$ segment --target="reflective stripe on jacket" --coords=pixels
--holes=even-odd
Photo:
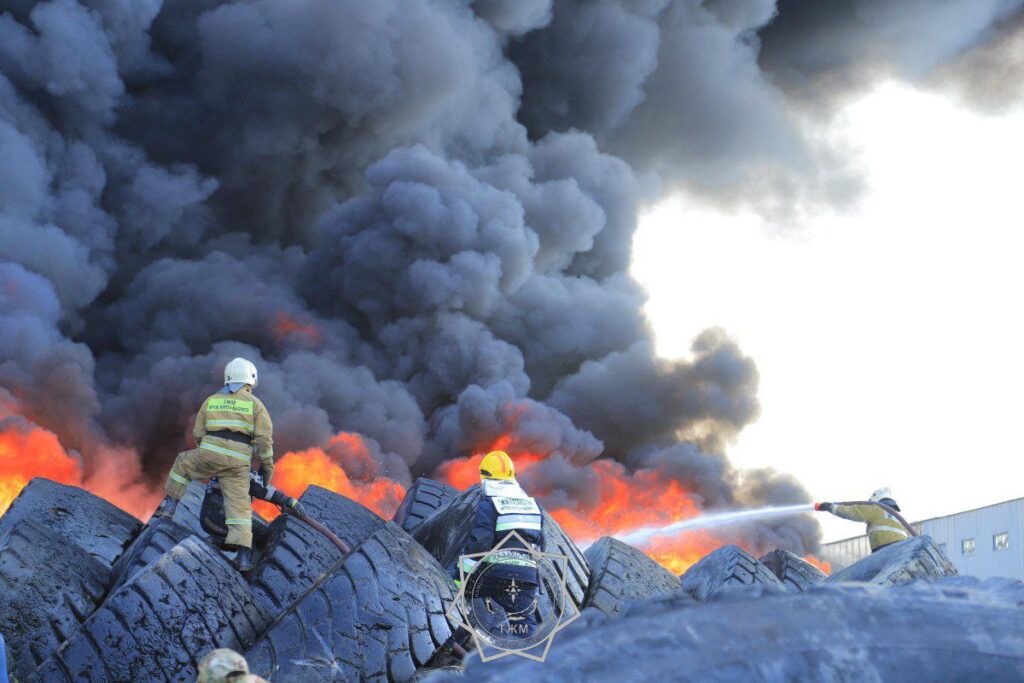
[[[833,504],[831,511],[836,515],[848,520],[865,522],[867,526],[867,533],[870,547],[873,551],[883,546],[906,539],[911,536],[898,520],[880,507],[873,505],[843,505]]]
[[[515,483],[485,480],[477,506],[474,522],[467,540],[449,570],[453,578],[459,579],[459,569],[468,574],[478,568],[481,563],[481,557],[464,559],[460,565],[457,557],[476,554],[483,557],[483,562],[493,567],[487,572],[497,577],[534,583],[538,581],[536,559],[527,550],[538,549],[544,551],[543,530],[543,516],[538,504]],[[514,530],[523,541],[513,538],[503,544],[501,550],[494,553],[489,552]]]
[[[266,470],[269,479],[274,470],[273,447],[273,426],[268,412],[263,404],[246,385],[235,392],[222,390],[206,399],[196,417],[194,435],[200,448],[249,463],[254,454],[259,457],[261,466]],[[219,437],[210,432],[228,431],[251,439],[251,444]]]
[[[503,566],[503,574],[513,568],[522,568],[528,571],[535,571],[537,566],[534,556],[525,550],[532,550],[528,546],[539,547],[543,522],[543,518],[539,507],[532,497],[528,496],[515,481],[495,480],[484,480],[482,495],[491,502],[496,513],[494,524],[494,536],[496,543],[500,543],[509,533],[515,532],[526,543],[521,543],[514,537],[503,545],[501,550],[484,558],[484,562]]]
[[[510,531],[517,531],[526,539],[534,534],[528,532],[540,532],[542,528],[542,517],[540,509],[532,497],[528,496],[515,481],[486,480],[483,485],[483,495],[487,497],[494,506],[496,511],[495,530],[498,540]]]
[[[507,550],[503,549],[479,559],[475,559],[467,557],[462,558],[461,568],[467,575],[473,572],[481,562],[487,563],[529,568],[537,568],[537,563],[530,554],[514,550]]]

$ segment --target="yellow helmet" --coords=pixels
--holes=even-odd
[[[482,460],[480,464],[480,471],[481,479],[511,480],[515,479],[515,470],[513,462],[507,453],[499,450],[488,453]]]

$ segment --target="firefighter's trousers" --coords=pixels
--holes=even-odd
[[[251,498],[249,493],[250,483],[250,464],[242,460],[201,448],[183,452],[178,455],[167,479],[166,490],[168,495],[178,500],[183,496],[188,485],[194,480],[218,478],[224,497],[226,523],[228,531],[225,546],[251,548],[253,539]]]

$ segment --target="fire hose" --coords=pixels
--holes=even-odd
[[[250,471],[250,496],[258,499],[267,501],[277,506],[286,514],[294,516],[324,536],[346,556],[352,551],[339,537],[319,521],[309,516],[296,499],[288,496],[276,488],[265,483],[260,473]]]
[[[879,507],[899,522],[907,531],[911,537],[915,537],[919,535],[909,522],[896,510],[890,506],[877,501],[850,501],[846,502],[835,503],[838,505],[871,505]]]
[[[282,508],[286,513],[293,514],[299,519],[320,533],[332,543],[346,556],[352,551],[341,539],[320,522],[312,518],[306,514],[298,514],[294,512],[289,512],[289,508]]]

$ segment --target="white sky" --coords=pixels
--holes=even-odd
[[[1022,322],[1024,235],[1024,108],[995,117],[970,112],[944,96],[889,83],[852,105],[844,114],[844,134],[859,146],[868,188],[860,206],[844,215],[823,215],[795,234],[771,228],[756,216],[723,212],[676,197],[663,202],[643,219],[635,241],[633,273],[651,294],[647,311],[656,332],[659,352],[666,357],[687,357],[693,337],[703,328],[719,325],[732,334],[760,367],[762,416],[742,433],[729,455],[741,467],[770,466],[796,475],[818,500],[862,499],[879,486],[891,486],[907,517],[921,520],[1024,495],[1024,452],[1019,429],[1024,401],[1024,329]],[[862,533],[859,525],[822,515],[826,541]]]

